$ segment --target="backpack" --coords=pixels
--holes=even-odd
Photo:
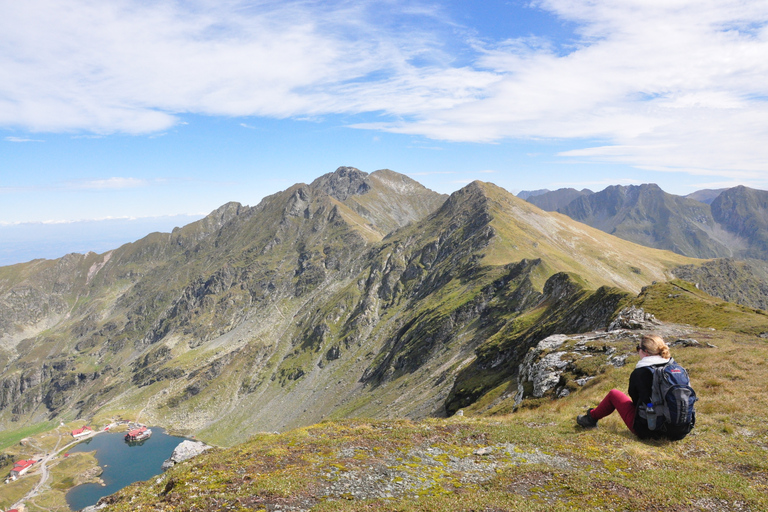
[[[653,373],[653,381],[651,397],[652,404],[640,404],[638,408],[638,414],[648,422],[649,430],[663,432],[673,439],[681,439],[695,426],[695,413],[694,404],[698,399],[690,384],[690,380],[687,371],[671,358],[667,363],[661,366],[652,366],[648,367]]]

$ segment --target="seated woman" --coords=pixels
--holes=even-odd
[[[637,347],[638,354],[641,358],[630,376],[628,392],[629,396],[616,389],[612,389],[605,397],[596,408],[589,409],[586,414],[577,416],[577,424],[586,428],[596,427],[599,420],[607,416],[616,410],[632,433],[636,434],[640,439],[655,438],[681,439],[689,432],[693,424],[684,427],[684,431],[670,430],[662,431],[649,429],[647,420],[638,414],[638,405],[643,404],[648,404],[651,400],[654,372],[649,371],[649,367],[660,367],[666,364],[671,358],[669,347],[659,335],[644,335]]]

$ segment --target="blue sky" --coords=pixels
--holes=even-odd
[[[568,187],[599,190],[610,184],[658,183],[665,191],[683,195],[699,189],[741,185],[768,189],[768,2],[760,1],[653,0],[449,1],[364,0],[348,1],[72,1],[32,0],[0,4],[0,243],[0,264],[91,250],[101,252],[153,230],[169,230],[233,200],[252,206],[267,195],[349,164],[369,173],[385,167],[408,175],[434,190],[449,193],[476,179],[493,182],[511,191]]]

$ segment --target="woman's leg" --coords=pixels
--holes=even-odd
[[[622,392],[616,389],[612,389],[596,408],[590,410],[589,414],[594,420],[598,420],[607,416],[615,410],[617,411],[629,429],[634,433],[633,427],[635,418],[636,410],[632,402],[631,398]]]

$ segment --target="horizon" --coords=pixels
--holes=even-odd
[[[608,186],[654,183],[673,195],[738,186],[768,190],[768,4],[756,1],[724,0],[704,5],[688,0],[669,5],[555,0],[520,1],[490,0],[481,4],[411,0],[319,0],[152,3],[128,0],[107,3],[34,1],[0,6],[0,63],[8,76],[0,85],[0,236],[12,226],[71,225],[117,219],[166,219],[156,225],[171,226],[173,217],[203,216],[229,201],[256,205],[263,197],[349,164],[368,173],[388,167],[440,193],[450,193],[479,178],[511,191],[570,188],[599,191]],[[43,246],[49,239],[31,229],[27,234]]]
[[[0,267],[24,263],[39,259],[54,260],[70,254],[86,254],[92,252],[101,254],[117,249],[123,245],[136,242],[153,233],[171,233],[174,229],[183,227],[205,217],[226,203],[222,204],[207,213],[170,215],[166,216],[134,218],[114,218],[68,221],[40,221],[12,224],[0,224]],[[526,192],[553,192],[547,188],[534,190],[508,191],[517,197]],[[597,194],[606,188],[622,185],[608,185],[603,189],[591,191]],[[72,233],[79,233],[79,236],[72,238]],[[246,208],[256,205],[244,204]],[[628,187],[641,185],[627,185]]]

